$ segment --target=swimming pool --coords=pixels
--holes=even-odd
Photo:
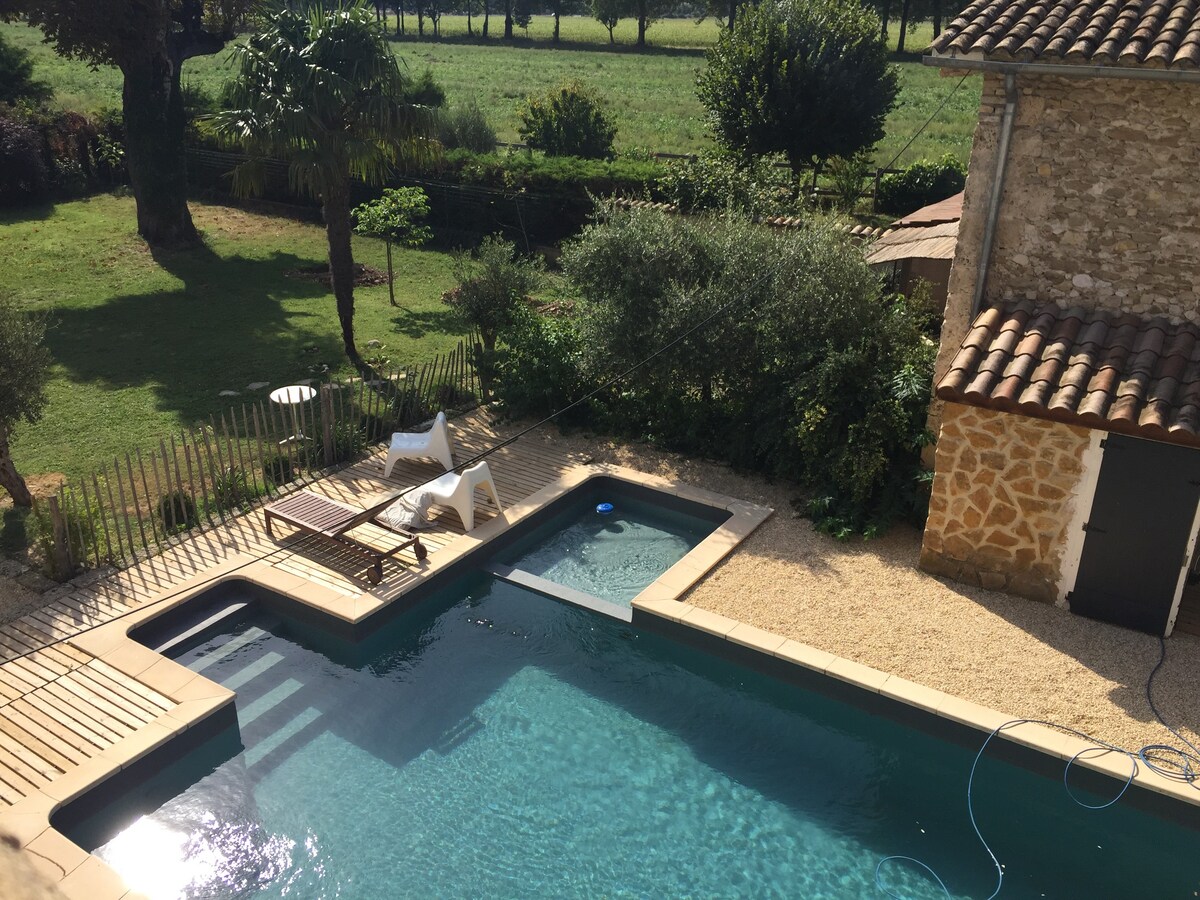
[[[598,478],[572,494],[539,523],[524,531],[518,540],[496,555],[490,571],[510,581],[607,613],[614,613],[610,606],[623,607],[626,621],[631,600],[699,544],[730,516],[726,511],[688,501],[611,478]],[[588,602],[591,597],[604,603]]]
[[[888,718],[668,639],[484,576],[469,576],[442,589],[362,641],[350,642],[251,601],[239,618],[171,651],[181,662],[236,690],[240,734],[225,732],[115,802],[90,813],[69,804],[54,821],[69,837],[110,862],[134,887],[156,897],[402,897],[787,896],[808,898],[877,896],[873,872],[879,857],[897,852],[918,856],[936,867],[956,897],[986,896],[992,890],[992,867],[966,824],[964,790],[974,748],[960,747]],[[1189,896],[1198,886],[1194,833],[1126,806],[1091,814],[1074,805],[1054,781],[991,758],[982,764],[975,799],[981,825],[1007,869],[1004,896]],[[902,894],[920,899],[944,896],[920,876],[897,868],[889,876]]]

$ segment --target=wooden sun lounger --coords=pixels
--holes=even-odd
[[[264,511],[264,516],[267,534],[273,538],[272,521],[278,520],[303,532],[315,535],[361,555],[372,564],[367,576],[371,584],[380,584],[383,574],[383,561],[410,546],[418,560],[424,560],[429,552],[417,535],[406,531],[397,531],[407,539],[388,551],[380,551],[348,536],[346,532],[371,521],[397,498],[392,497],[366,510],[347,505],[307,490],[301,490],[267,506]]]

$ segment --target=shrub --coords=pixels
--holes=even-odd
[[[731,29],[723,29],[706,55],[707,65],[697,80],[697,95],[707,111],[710,128],[720,145],[749,156],[778,152],[785,154],[796,178],[806,164],[838,155],[849,156],[876,143],[884,134],[884,124],[898,91],[898,74],[888,60],[888,50],[877,14],[858,0],[780,0],[756,4],[744,4]]]
[[[542,277],[541,266],[535,260],[519,257],[514,244],[496,235],[485,238],[475,253],[460,252],[454,256],[453,271],[458,285],[444,296],[443,300],[461,314],[470,325],[479,332],[484,351],[490,353],[494,351],[499,333],[509,326],[516,311],[539,285]]]
[[[182,490],[174,490],[162,496],[156,505],[155,512],[166,532],[171,533],[188,529],[192,527],[198,522],[197,507],[191,496]]]
[[[792,205],[790,184],[787,179],[781,179],[777,170],[762,158],[747,163],[725,153],[707,151],[695,159],[670,162],[657,184],[664,198],[686,211],[707,210],[731,210],[751,215],[766,215],[782,211]]]
[[[262,473],[265,481],[279,488],[295,480],[296,476],[291,458],[285,453],[276,452],[267,456],[262,463]]]
[[[437,109],[443,107],[447,101],[444,89],[434,80],[432,71],[427,68],[418,76],[409,80],[404,91],[404,100],[408,103]]]
[[[831,182],[839,208],[851,212],[859,202],[864,182],[871,173],[871,158],[866,152],[860,152],[848,158],[834,157],[829,160],[824,170]]]
[[[564,407],[587,392],[580,370],[580,337],[573,317],[544,316],[526,307],[517,311],[509,327],[503,333],[505,346],[496,363],[497,390],[496,397],[505,415],[515,418],[546,415]],[[588,419],[587,410],[581,407],[574,411],[568,421],[580,422]]]
[[[37,80],[33,76],[34,65],[30,54],[24,49],[11,44],[0,34],[0,104],[16,104],[23,101],[36,104],[44,102],[52,96],[53,90],[47,83]]]
[[[357,424],[343,421],[335,422],[332,431],[332,458],[324,459],[323,441],[319,446],[322,448],[321,457],[322,466],[330,466],[353,460],[361,454],[367,443],[365,435]]]
[[[588,383],[596,384],[655,353],[709,317],[715,317],[611,392],[597,397],[596,420],[615,431],[797,481],[819,502],[809,505],[818,525],[836,534],[871,533],[900,516],[922,514],[919,451],[928,437],[925,424],[934,347],[923,335],[923,315],[901,298],[886,298],[854,242],[832,221],[817,216],[792,229],[767,229],[736,217],[680,217],[649,210],[625,211],[605,207],[579,239],[564,247],[562,266],[581,297],[577,342],[578,368]]]
[[[901,172],[885,175],[880,181],[877,199],[877,208],[882,212],[902,216],[928,205],[950,197],[964,189],[966,173],[965,167],[952,155],[947,154],[936,162],[921,160],[910,165]]]
[[[518,113],[520,121],[518,132],[531,148],[541,150],[550,156],[576,156],[584,158],[603,159],[611,158],[616,129],[604,110],[600,100],[577,82],[570,82],[540,98],[530,96]]]
[[[381,441],[393,431],[395,423],[390,419],[368,413],[362,415],[359,420],[359,428],[368,443],[375,443]]]
[[[42,140],[36,129],[21,119],[0,115],[0,205],[13,205],[33,202],[46,196],[49,190],[49,171],[42,154]]]
[[[473,98],[468,103],[440,111],[437,120],[437,140],[448,150],[463,149],[480,154],[487,154],[495,152],[498,142],[497,133]]]
[[[252,483],[245,470],[235,466],[228,466],[211,474],[212,507],[218,510],[235,510],[243,508],[258,496],[258,492]]]

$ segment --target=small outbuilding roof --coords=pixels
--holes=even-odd
[[[954,221],[930,226],[899,228],[886,234],[871,245],[867,260],[871,265],[905,259],[954,259],[959,222]]]
[[[940,399],[1200,447],[1200,327],[1187,323],[1174,323],[1162,317],[1145,318],[1134,315],[1021,301],[995,305],[980,313],[935,392]]]
[[[1200,67],[1200,0],[973,0],[936,39],[930,49],[935,57],[963,57],[1004,62],[1030,62],[1193,70]]]
[[[867,260],[872,265],[906,259],[953,259],[958,236],[958,223],[962,214],[963,192],[923,208],[898,220],[871,245]]]

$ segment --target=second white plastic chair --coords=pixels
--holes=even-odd
[[[448,470],[453,469],[452,445],[445,413],[440,411],[435,418],[433,425],[427,433],[393,433],[385,464],[384,477],[389,477],[396,462],[401,459],[422,458],[431,457],[436,459]]]
[[[418,490],[430,493],[434,502],[452,507],[458,512],[467,533],[474,528],[475,492],[477,488],[483,490],[491,499],[499,512],[500,502],[496,488],[486,461],[482,461],[463,471],[461,475],[450,472],[423,486]]]

